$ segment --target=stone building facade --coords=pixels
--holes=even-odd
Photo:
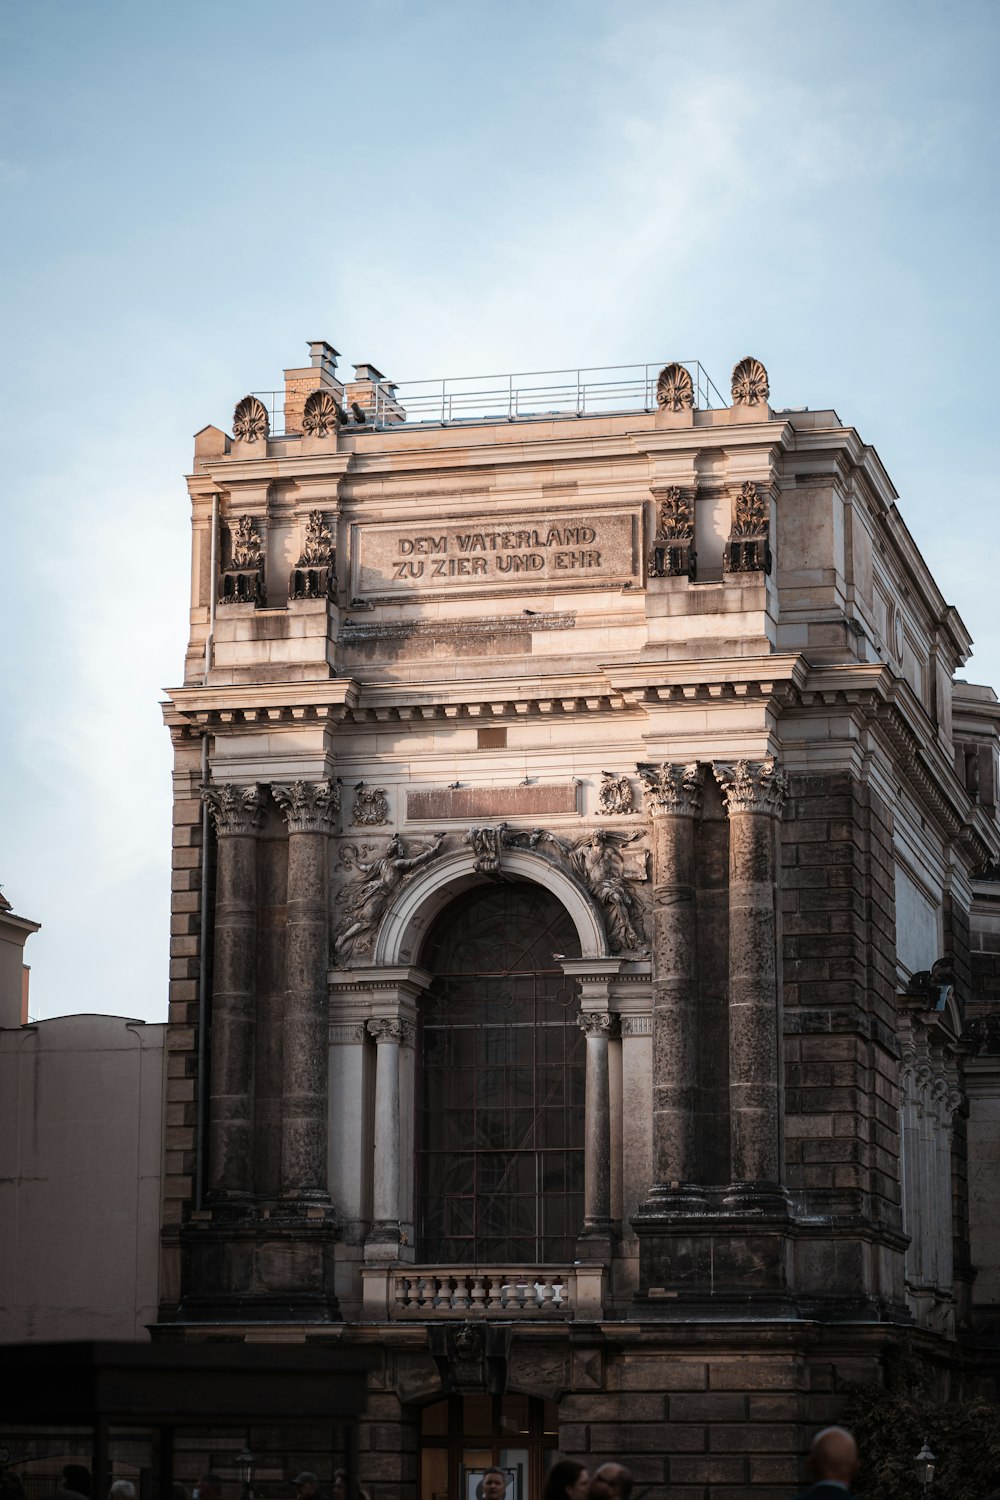
[[[978,1057],[962,1035],[1000,985],[997,783],[1000,707],[992,691],[955,681],[971,642],[908,534],[879,455],[832,411],[772,410],[764,365],[740,360],[727,404],[707,405],[700,372],[669,363],[642,382],[543,416],[511,398],[500,416],[442,399],[431,413],[367,364],[343,384],[331,345],[315,343],[310,367],[287,371],[283,423],[252,395],[236,406],[232,437],[210,426],[195,439],[191,635],[184,680],[164,708],[175,751],[173,955],[167,1069],[159,1338],[358,1341],[381,1353],[359,1462],[374,1500],[465,1500],[490,1462],[511,1470],[510,1500],[537,1500],[548,1453],[626,1460],[641,1483],[675,1497],[788,1494],[812,1429],[837,1415],[848,1381],[876,1377],[887,1348],[905,1338],[940,1367],[991,1372],[990,1331],[1000,1289],[991,1197],[967,1144],[996,1155],[999,1076],[983,1020]]]

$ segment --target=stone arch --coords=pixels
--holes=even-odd
[[[398,966],[416,963],[422,942],[432,920],[454,897],[473,886],[491,883],[475,869],[473,850],[460,849],[430,862],[403,886],[381,921],[372,961],[378,966]],[[503,852],[503,872],[509,878],[526,880],[545,887],[561,902],[577,929],[582,958],[605,958],[610,955],[603,921],[592,899],[570,875],[546,859],[527,850],[514,849]]]

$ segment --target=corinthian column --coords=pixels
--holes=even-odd
[[[754,1193],[776,1189],[780,1178],[780,1141],[775,859],[776,826],[787,792],[787,779],[771,759],[759,762],[742,761],[714,766],[729,816],[729,1015],[731,1180],[735,1190]]]
[[[338,791],[329,781],[296,783],[272,786],[272,794],[284,813],[289,830],[288,847],[285,1002],[283,1024],[281,1131],[281,1196],[290,1204],[327,1203],[327,1041],[328,1019],[327,974],[329,961],[328,840],[339,805]]]
[[[698,1075],[696,989],[697,948],[694,857],[694,833],[703,795],[704,769],[696,764],[639,764],[638,768],[652,825],[653,885],[652,999],[653,1003],[653,1146],[654,1198],[669,1194],[672,1203],[698,1201]]]
[[[256,837],[261,821],[263,801],[259,787],[226,784],[201,788],[212,815],[218,839],[214,938],[207,1182],[210,1200],[217,1205],[246,1203],[253,1195],[253,1156],[256,910]]]

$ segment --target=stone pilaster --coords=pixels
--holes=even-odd
[[[328,1020],[327,973],[329,963],[328,842],[339,808],[338,790],[328,780],[312,783],[297,781],[289,785],[274,785],[271,792],[285,816],[289,831],[288,850],[285,1007],[284,1011],[281,1124],[281,1196],[287,1205],[327,1204]]]
[[[704,767],[663,762],[638,766],[651,819],[653,864],[653,1185],[650,1202],[661,1210],[700,1203],[698,1150],[697,961],[694,850],[695,827],[703,796]]]
[[[253,1197],[253,1140],[255,1004],[256,845],[264,801],[259,787],[224,785],[202,787],[202,796],[209,806],[218,838],[214,948],[214,977],[211,1024],[207,1184],[209,1199],[216,1206],[247,1204]]]
[[[772,760],[753,762],[742,760],[732,764],[717,763],[714,767],[729,817],[729,1032],[732,1207],[776,1207],[783,1199],[780,1188],[780,1091],[776,924],[776,824],[787,794],[787,779]]]

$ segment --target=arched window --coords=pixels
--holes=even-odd
[[[571,1264],[583,1219],[584,1131],[584,1039],[577,1025],[578,1001],[555,956],[578,956],[576,928],[560,903],[543,888],[524,881],[493,887],[478,887],[445,909],[428,935],[422,962],[435,976],[419,1012],[416,1202],[417,1254],[424,1264]]]

